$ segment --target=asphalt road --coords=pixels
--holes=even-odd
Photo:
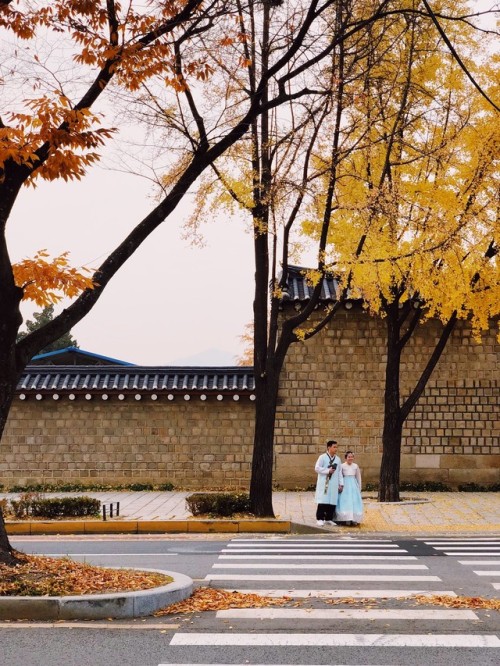
[[[500,661],[500,611],[456,609],[435,605],[418,605],[408,595],[417,592],[498,598],[500,585],[500,537],[396,539],[355,539],[332,535],[222,538],[211,535],[194,539],[174,537],[25,537],[11,540],[15,547],[28,552],[67,556],[102,565],[167,569],[190,575],[198,585],[296,597],[286,608],[240,609],[124,621],[44,623],[0,623],[1,662],[13,666],[157,666],[161,664],[236,664],[421,666],[499,665]],[[356,600],[352,603],[331,604],[343,596]]]

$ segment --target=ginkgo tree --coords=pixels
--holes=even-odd
[[[470,57],[467,70],[482,87],[486,95],[472,94],[459,62],[446,48],[440,35],[425,30],[420,22],[409,19],[408,29],[395,40],[394,26],[387,26],[376,47],[384,51],[376,70],[367,68],[356,99],[357,130],[364,144],[346,160],[338,184],[330,234],[332,268],[350,293],[362,298],[366,309],[385,320],[387,357],[385,372],[384,410],[379,491],[380,501],[398,501],[402,437],[405,421],[420,397],[458,321],[466,320],[477,338],[500,314],[500,273],[497,257],[500,246],[499,184],[500,170],[500,114],[493,101],[500,100],[499,72],[494,59],[479,60],[480,41],[472,26],[448,25],[448,38],[462,53],[475,54],[475,64]],[[402,396],[402,359],[415,332],[431,318],[442,323],[433,352],[420,365],[413,387]],[[373,26],[374,36],[380,26]]]
[[[250,496],[252,510],[258,515],[272,515],[272,481],[274,430],[281,369],[290,346],[321,331],[335,315],[347,293],[353,291],[354,258],[362,262],[366,254],[363,226],[350,219],[350,210],[370,210],[365,192],[357,199],[360,188],[352,171],[352,163],[366,166],[372,150],[374,162],[384,158],[383,142],[393,125],[392,143],[399,130],[397,99],[404,89],[404,75],[410,71],[413,78],[420,77],[421,61],[416,57],[404,60],[399,50],[419,31],[421,37],[428,35],[429,44],[441,43],[426,64],[431,72],[443,57],[451,73],[470,94],[473,83],[461,67],[456,49],[471,46],[457,39],[463,24],[471,31],[465,5],[439,2],[439,8],[451,23],[454,17],[456,22],[445,42],[436,26],[434,13],[422,2],[390,2],[390,10],[376,21],[366,21],[365,30],[349,34],[349,24],[360,23],[369,11],[369,3],[337,2],[328,27],[333,46],[331,56],[314,82],[314,87],[324,93],[311,104],[293,104],[288,113],[281,107],[280,114],[264,113],[253,124],[249,133],[213,165],[214,177],[207,175],[198,192],[198,205],[194,220],[195,225],[214,207],[225,206],[246,214],[251,218],[255,259],[255,281],[253,355],[256,390],[256,413]],[[291,316],[280,310],[287,293],[288,266],[297,246],[297,227],[302,222],[304,229],[315,232],[317,265],[306,274],[312,292],[308,304]],[[331,269],[346,272],[335,306],[319,310],[322,279]],[[431,102],[421,126],[441,123],[440,105],[448,92],[447,83],[435,77],[434,84],[445,85],[441,97],[429,95],[432,90],[422,92]],[[256,71],[251,67],[236,78],[227,64],[228,88],[232,93],[243,86],[252,91]],[[266,68],[266,50],[273,42],[253,37],[257,22],[252,15],[248,19],[249,44],[258,44],[261,67]],[[353,241],[342,261],[334,247],[337,236]],[[350,209],[342,200],[345,190],[351,191]],[[452,97],[444,108],[451,114],[456,100]],[[384,94],[376,99],[379,92],[369,81],[379,82]],[[247,61],[253,64],[256,54],[249,49]],[[394,103],[386,105],[390,89],[394,94]],[[245,26],[247,16],[242,14],[241,23]],[[436,114],[432,115],[432,103],[436,104]]]
[[[297,0],[287,3],[228,0],[155,0],[120,3],[114,0],[15,0],[0,4],[0,30],[2,38],[2,112],[0,126],[0,435],[4,430],[19,376],[33,355],[66,332],[89,313],[115,274],[154,230],[167,219],[203,171],[246,133],[262,112],[324,92],[307,83],[315,81],[336,43],[328,29],[335,0]],[[80,179],[99,159],[99,151],[121,129],[107,122],[104,101],[119,104],[123,94],[142,102],[146,87],[178,130],[171,145],[166,135],[163,146],[173,165],[157,204],[88,276],[42,254],[13,268],[4,231],[23,187],[36,184],[37,179]],[[208,99],[203,92],[214,83],[214,68],[231,61],[234,78],[241,68],[248,67],[248,35],[242,31],[239,16],[256,8],[265,10],[275,30],[266,68],[258,68],[251,91],[243,87],[230,104],[225,94]],[[58,290],[69,296],[84,290],[50,322],[15,343],[21,322],[20,302],[36,293],[47,287],[49,301]],[[336,37],[337,41],[360,31],[392,9],[388,0],[367,3],[368,9],[359,20],[356,16]],[[10,544],[0,515],[0,559],[12,561]]]

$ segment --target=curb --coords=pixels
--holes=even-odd
[[[171,533],[290,533],[293,524],[289,521],[272,519],[265,520],[253,519],[239,520],[215,520],[201,520],[131,521],[127,520],[99,522],[95,521],[56,521],[34,522],[6,522],[6,530],[9,535],[39,535],[62,534],[126,534]]]
[[[27,596],[7,597],[0,597],[0,620],[91,620],[112,618],[117,619],[133,618],[147,616],[159,609],[187,598],[193,593],[193,581],[190,577],[176,572],[154,569],[140,569],[144,571],[152,571],[168,575],[174,578],[173,582],[163,586],[139,591],[90,595],[55,597],[31,597]]]

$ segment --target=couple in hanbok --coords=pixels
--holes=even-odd
[[[316,517],[318,526],[330,525],[335,526],[339,523],[345,523],[349,525],[357,525],[362,521],[363,513],[363,507],[361,495],[361,476],[359,467],[354,461],[354,454],[348,450],[345,455],[345,460],[343,464],[337,454],[338,443],[334,440],[328,440],[326,447],[326,452],[319,457],[315,466],[317,477],[315,499],[317,506]]]

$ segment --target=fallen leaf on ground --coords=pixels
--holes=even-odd
[[[225,610],[233,608],[257,608],[275,606],[282,606],[291,601],[291,597],[277,597],[279,598],[261,596],[257,594],[246,593],[203,587],[196,589],[191,597],[183,601],[173,604],[154,613],[155,617],[170,614]]]
[[[14,566],[0,564],[0,596],[59,596],[108,593],[148,589],[172,582],[171,577],[159,573],[125,569],[110,569],[73,561],[68,558],[52,558],[15,552],[18,564]]]
[[[419,604],[424,604],[441,605],[450,608],[480,609],[495,610],[500,611],[500,599],[490,599],[479,597],[473,597],[459,596],[455,597],[443,595],[432,595],[428,596],[422,595],[418,595],[413,598]]]

